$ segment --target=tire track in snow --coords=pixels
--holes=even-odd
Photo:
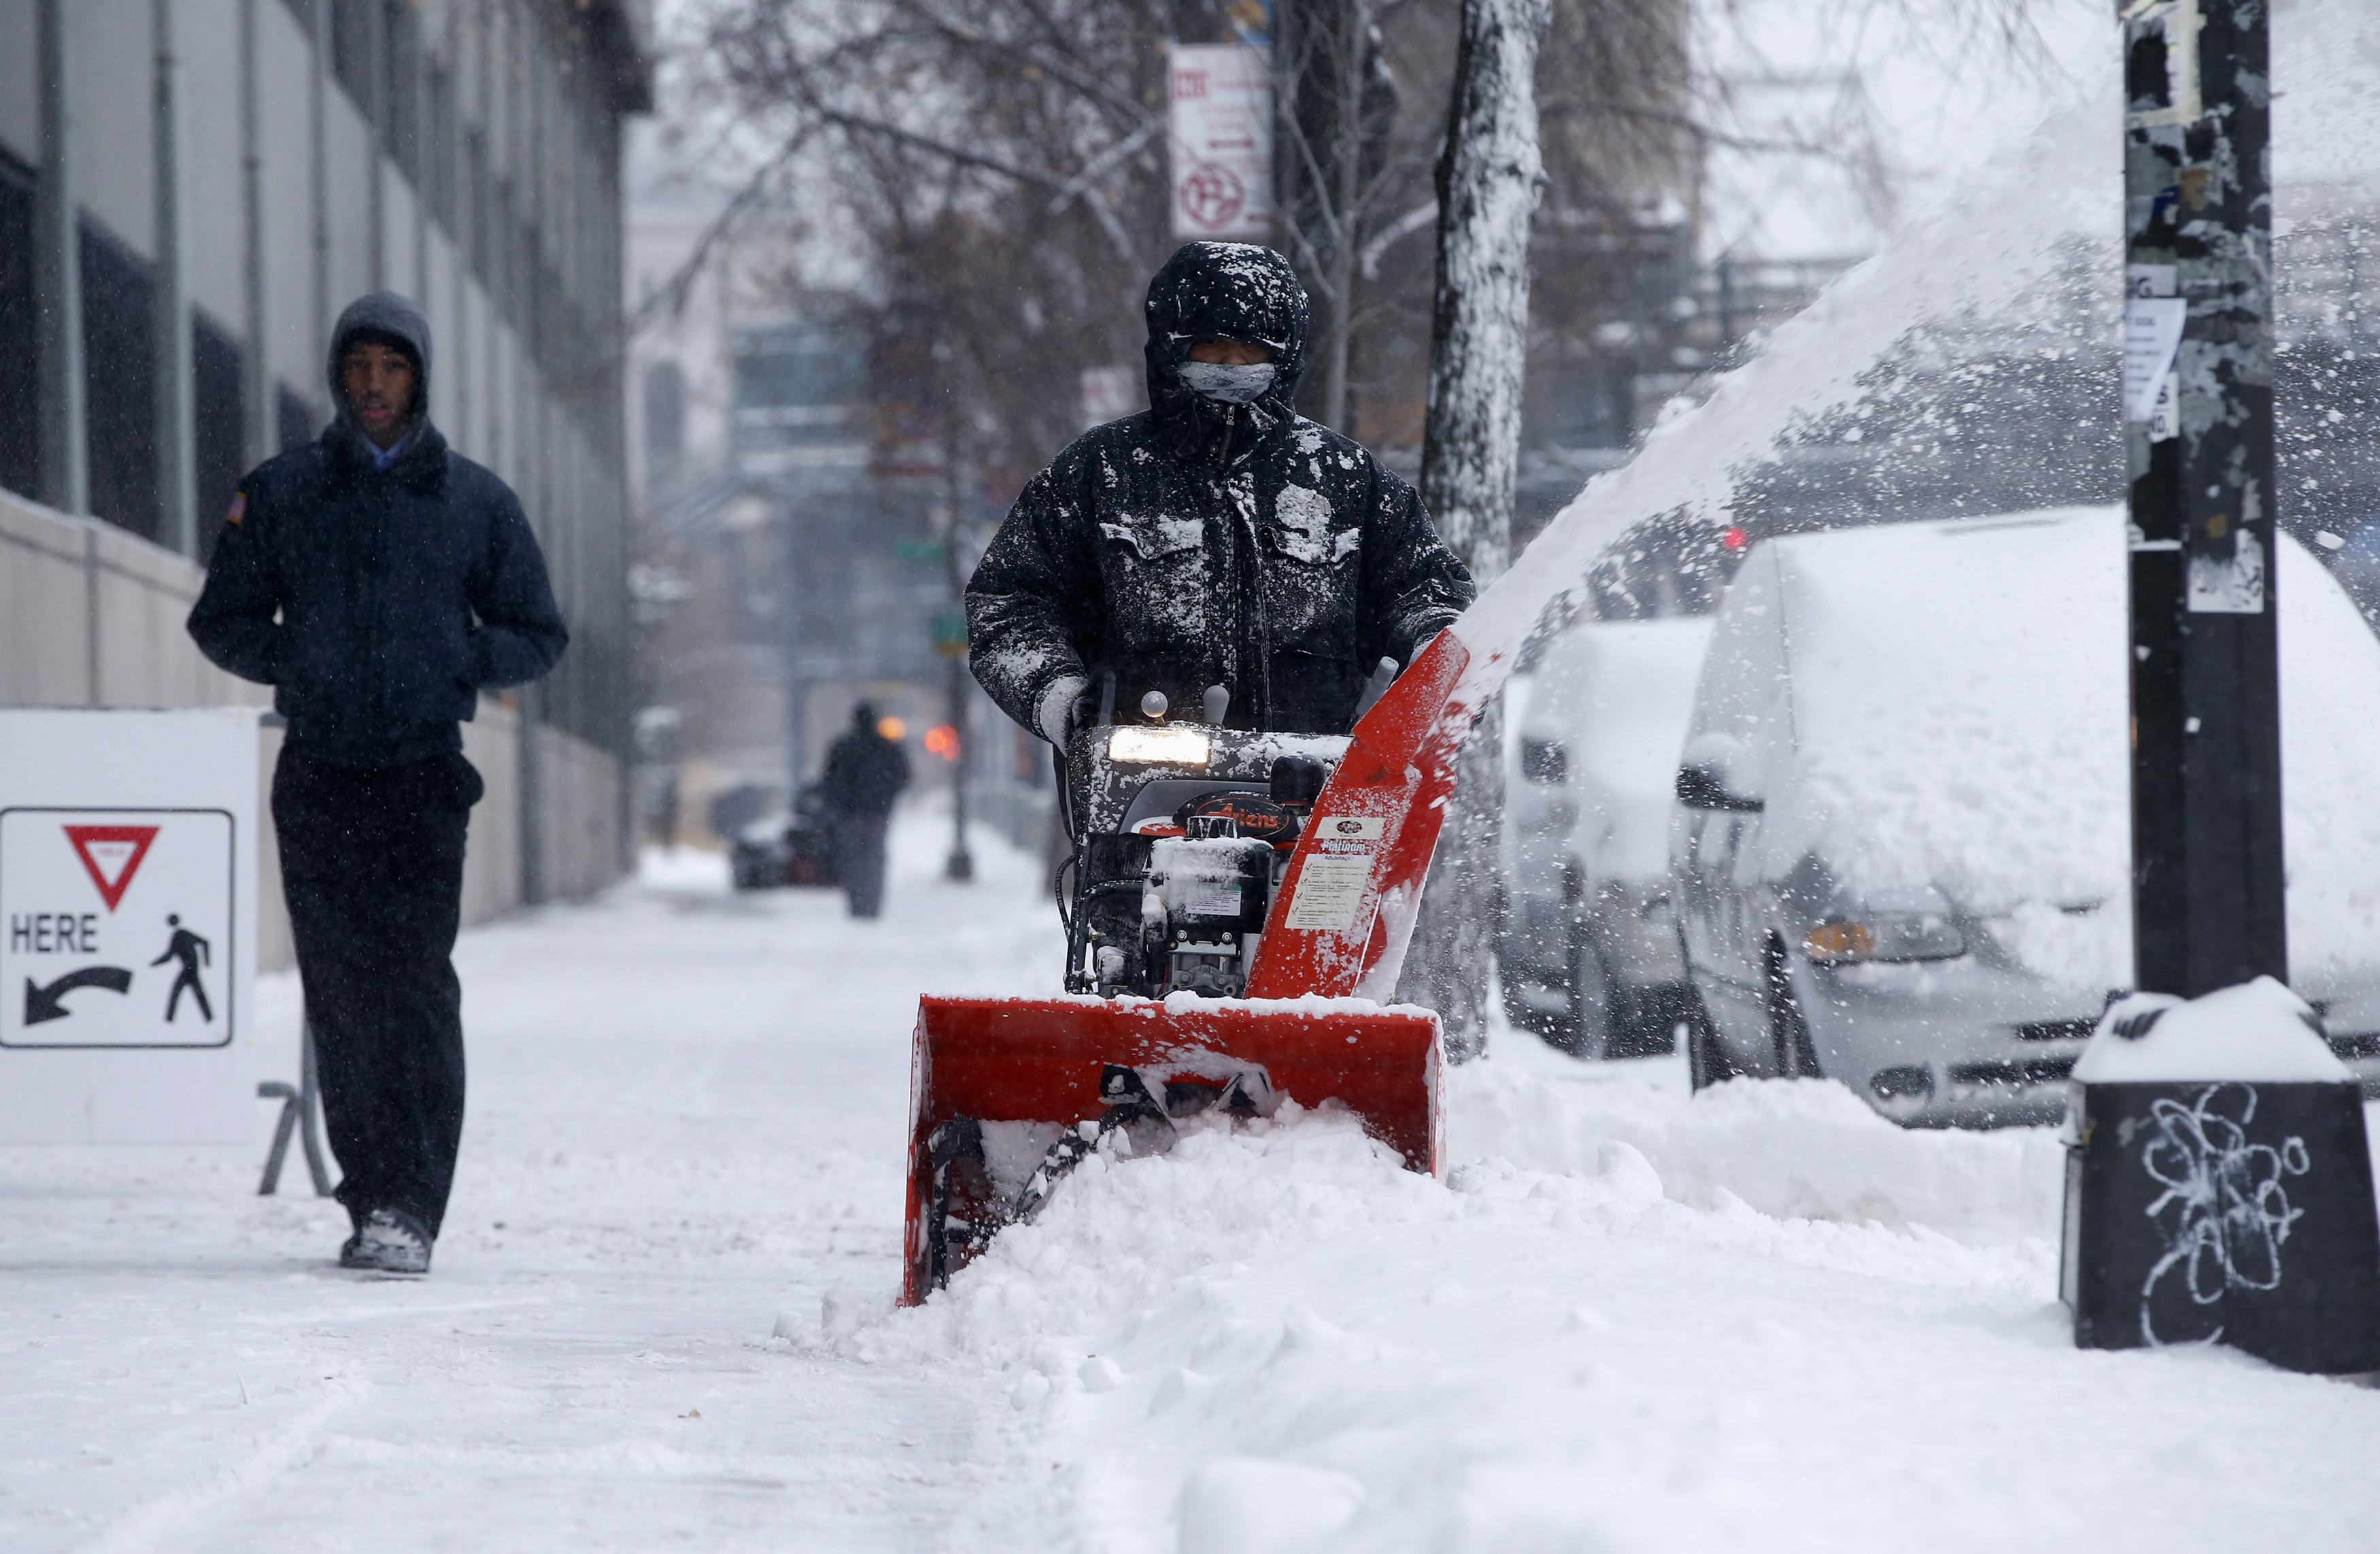
[[[245,1455],[203,1479],[142,1503],[78,1547],[77,1554],[142,1554],[189,1548],[191,1522],[225,1505],[259,1494],[273,1481],[322,1452],[332,1419],[362,1398],[370,1388],[335,1383],[331,1393],[290,1419],[260,1434]]]

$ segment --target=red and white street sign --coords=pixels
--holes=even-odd
[[[1272,93],[1268,50],[1236,44],[1173,44],[1170,51],[1170,116],[1173,235],[1180,239],[1267,240],[1273,223],[1272,154]]]

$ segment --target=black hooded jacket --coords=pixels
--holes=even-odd
[[[1024,488],[966,588],[972,670],[988,693],[1011,716],[1034,728],[1042,697],[1062,677],[1116,675],[1117,706],[1129,710],[1151,688],[1192,712],[1209,684],[1231,690],[1230,725],[1288,732],[1346,733],[1366,679],[1382,657],[1408,662],[1416,645],[1450,623],[1475,597],[1468,573],[1439,540],[1414,490],[1353,441],[1296,415],[1292,404],[1307,337],[1307,298],[1284,258],[1255,245],[1202,241],[1181,248],[1153,278],[1147,300],[1149,410],[1087,431]],[[1200,397],[1180,379],[1192,345],[1214,337],[1257,342],[1271,348],[1277,375],[1259,399],[1235,407]]]
[[[552,668],[568,642],[537,541],[516,496],[494,473],[452,451],[425,414],[431,348],[427,320],[405,298],[376,292],[349,306],[334,330],[329,367],[334,403],[343,403],[336,369],[341,352],[359,334],[387,334],[407,345],[418,369],[410,437],[385,471],[344,412],[315,443],[269,460],[246,476],[217,540],[188,629],[208,659],[235,674],[275,686],[274,706],[288,721],[287,749],[343,767],[394,767],[461,749],[459,722],[473,717],[479,691],[535,681]]]

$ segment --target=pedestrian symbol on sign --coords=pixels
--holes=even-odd
[[[173,1023],[182,995],[186,989],[194,996],[201,1022],[212,1022],[213,1015],[200,973],[200,965],[211,958],[211,941],[181,926],[179,915],[169,914],[166,921],[175,930],[165,951],[149,964],[152,966],[164,965],[168,960],[178,960],[181,965],[167,1000],[164,1019],[167,1024]]]

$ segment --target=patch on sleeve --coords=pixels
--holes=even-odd
[[[242,523],[247,510],[247,497],[244,490],[236,492],[225,517],[225,522],[229,525],[237,526]]]

